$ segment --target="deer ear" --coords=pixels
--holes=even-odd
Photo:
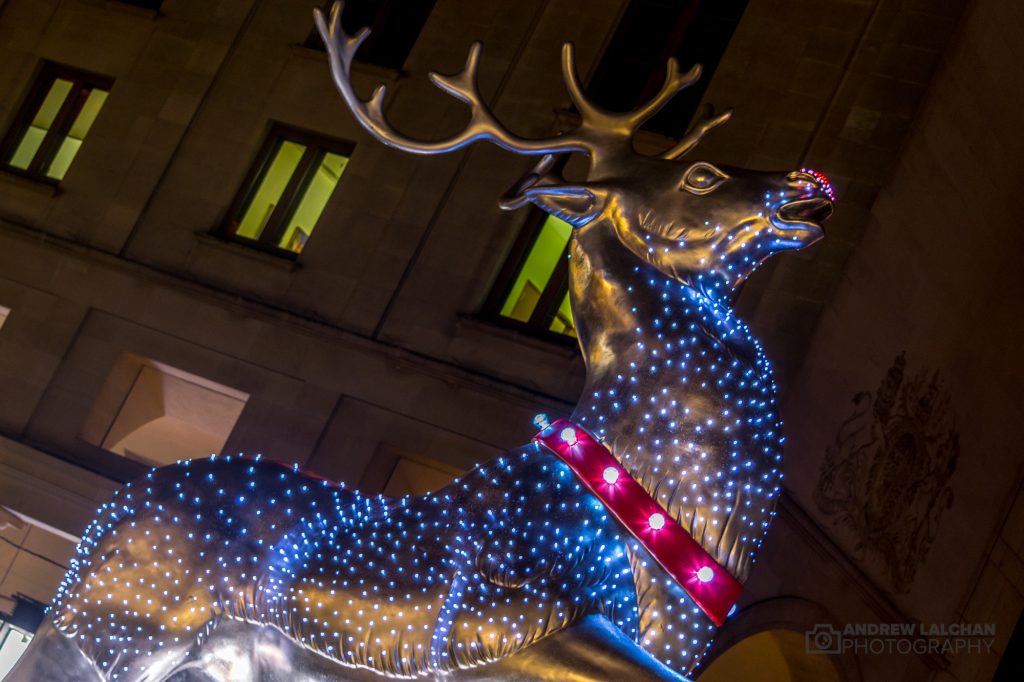
[[[529,188],[523,193],[526,199],[548,213],[567,222],[575,227],[582,227],[595,218],[602,211],[603,203],[598,194],[586,188],[577,186],[543,186]]]

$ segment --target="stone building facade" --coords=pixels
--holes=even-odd
[[[571,338],[508,321],[498,310],[510,266],[538,226],[537,214],[499,211],[495,200],[533,163],[485,144],[435,158],[401,155],[370,139],[348,114],[330,83],[325,57],[310,40],[312,0],[0,0],[0,132],[4,137],[0,192],[0,609],[6,622],[28,628],[34,601],[47,602],[92,511],[120,484],[155,464],[210,451],[261,453],[370,492],[419,492],[532,437],[534,413],[567,414],[580,391],[584,368]],[[756,168],[820,168],[831,177],[841,198],[825,240],[807,251],[778,258],[743,287],[738,307],[777,363],[787,435],[787,491],[738,613],[723,628],[701,679],[790,680],[1009,680],[1010,655],[996,673],[1024,606],[1024,468],[1014,436],[1022,412],[1015,263],[1014,160],[1024,152],[1019,124],[1022,9],[1000,0],[753,0],[685,4],[706,21],[729,24],[716,43],[723,50],[702,99],[737,110],[696,152],[712,162]],[[401,46],[357,66],[353,81],[366,94],[379,81],[390,83],[389,118],[414,137],[439,138],[462,127],[464,106],[432,89],[425,74],[457,72],[473,39],[485,43],[480,87],[500,119],[521,135],[545,136],[573,117],[557,65],[560,43],[573,40],[584,79],[610,78],[604,55],[628,54],[633,42],[616,42],[639,0],[436,0]],[[994,623],[995,635],[980,648],[902,653],[850,647],[832,656],[806,652],[808,630],[880,623]],[[269,204],[259,229],[281,226],[273,240],[245,237],[246,222],[282,149],[296,149],[296,162],[336,173],[320,215],[300,231],[291,222],[310,191],[291,174],[280,190],[293,209]],[[87,89],[78,111],[99,110],[72,153],[43,139],[32,157],[24,132],[40,118],[56,78]],[[667,145],[672,129],[644,134],[643,146]],[[82,121],[62,108],[43,129]]]

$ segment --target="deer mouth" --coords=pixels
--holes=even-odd
[[[813,197],[788,202],[777,209],[776,214],[777,220],[785,226],[787,224],[804,226],[810,224],[820,228],[823,224],[833,213],[833,203],[826,197]]]

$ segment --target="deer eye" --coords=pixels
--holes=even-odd
[[[699,162],[691,166],[687,172],[682,184],[682,188],[692,193],[700,195],[708,193],[714,190],[723,182],[728,179],[727,175],[712,165],[707,163]]]

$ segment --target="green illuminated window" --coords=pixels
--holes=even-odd
[[[326,206],[349,160],[350,148],[302,133],[277,128],[267,141],[236,203],[226,233],[241,241],[282,253],[297,254],[301,252]]]
[[[493,307],[502,318],[515,321],[531,328],[568,336],[576,336],[568,296],[568,246],[572,228],[569,224],[553,216],[547,216],[532,230],[528,230],[515,249],[492,297]]]
[[[58,65],[46,65],[0,148],[0,163],[8,170],[53,182],[62,180],[104,105],[110,90],[110,80]]]

